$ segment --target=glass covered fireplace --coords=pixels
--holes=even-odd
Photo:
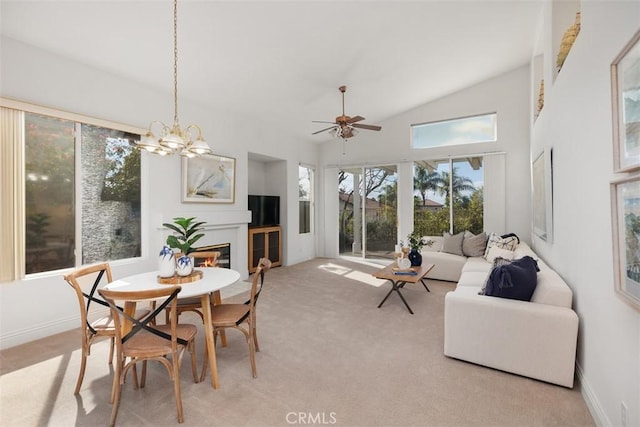
[[[221,253],[217,260],[217,266],[223,268],[231,268],[230,249],[231,246],[230,243],[221,243],[223,244],[218,244],[199,247],[191,254],[194,259],[194,267],[204,267],[208,266],[211,261],[208,257],[198,257],[198,252],[211,251],[217,251]]]

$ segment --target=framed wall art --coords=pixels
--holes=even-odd
[[[213,154],[198,157],[182,159],[182,202],[211,203],[234,203],[235,193],[235,158],[221,156]]]
[[[553,222],[552,223],[553,214],[552,209],[553,205],[552,170],[552,149],[546,149],[536,157],[532,163],[532,210],[533,228],[535,235],[546,241],[551,242]]]
[[[640,31],[638,31],[615,59],[611,66],[613,123],[614,157],[614,171],[619,172],[625,172],[640,169]]]
[[[640,174],[631,176],[616,180],[611,183],[612,220],[614,264],[614,285],[617,292],[640,311]]]

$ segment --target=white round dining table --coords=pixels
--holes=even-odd
[[[232,269],[212,267],[198,269],[203,272],[203,277],[196,281],[178,284],[181,288],[178,298],[184,298],[200,296],[204,321],[205,338],[207,350],[207,355],[211,369],[211,378],[214,389],[219,388],[218,376],[215,351],[215,344],[213,338],[213,328],[211,320],[211,297],[212,293],[237,282],[240,278],[240,273]],[[111,290],[126,291],[141,291],[162,288],[170,285],[158,283],[158,271],[154,271],[123,277],[108,284],[104,287]]]

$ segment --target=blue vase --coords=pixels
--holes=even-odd
[[[176,273],[180,276],[188,276],[192,273],[193,269],[193,261],[191,257],[186,255],[183,255],[177,259],[176,269]]]
[[[168,246],[163,246],[162,250],[159,253],[158,276],[165,278],[174,276],[176,266],[174,254],[173,250]]]
[[[410,260],[412,266],[421,266],[422,262],[422,256],[420,252],[414,249],[413,249],[409,252],[408,257],[409,261]]]

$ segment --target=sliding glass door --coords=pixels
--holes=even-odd
[[[341,255],[346,255],[370,258],[392,258],[395,245],[397,241],[397,167],[393,165],[362,168],[343,169],[338,172],[339,217],[340,221],[339,235],[339,251]]]

